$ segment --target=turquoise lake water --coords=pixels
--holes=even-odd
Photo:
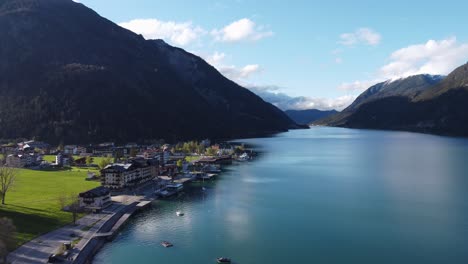
[[[225,171],[216,181],[203,185],[208,189],[203,193],[201,184],[191,186],[183,197],[176,200],[155,202],[152,209],[140,214],[129,223],[112,243],[108,243],[96,257],[94,263],[135,264],[215,263],[215,257],[225,256],[240,264],[263,263],[425,263],[468,263],[468,140],[402,132],[371,131],[334,128],[313,128],[283,133],[271,138],[248,139],[243,141],[257,146],[264,152],[256,161],[228,166]],[[163,248],[159,243],[165,239],[175,244],[173,248]],[[175,211],[185,212],[184,217],[177,217]]]

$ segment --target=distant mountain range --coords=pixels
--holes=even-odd
[[[307,110],[286,110],[285,113],[294,121],[298,124],[309,124],[315,121],[329,116],[338,113],[338,111],[333,110],[327,111],[323,111],[314,109],[311,109]]]
[[[383,82],[371,87],[358,97],[353,104],[340,113],[328,117],[315,122],[316,125],[322,125],[358,128],[401,130],[457,136],[468,136],[468,64],[456,69],[446,77],[426,75],[419,75],[393,81]]]
[[[146,40],[141,36],[120,27],[81,4],[68,0],[0,0],[0,139],[35,138],[52,142],[75,143],[105,141],[133,141],[163,138],[170,140],[207,137],[214,138],[228,138],[249,136],[277,132],[300,127],[280,110],[248,90],[227,79],[202,59],[181,49],[173,47],[160,40]]]

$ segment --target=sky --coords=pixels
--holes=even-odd
[[[342,109],[351,103],[359,94],[372,85],[385,80],[401,78],[421,73],[445,75],[468,61],[468,35],[466,30],[468,1],[404,1],[400,0],[384,1],[357,0],[351,1],[329,0],[325,1],[233,0],[78,0],[101,15],[122,26],[142,35],[147,39],[162,39],[172,45],[180,47],[205,59],[227,77],[248,88],[283,109]]]

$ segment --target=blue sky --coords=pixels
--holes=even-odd
[[[288,1],[206,0],[190,1],[174,0],[170,1],[148,0],[79,0],[84,4],[93,9],[103,16],[136,32],[141,33],[147,38],[162,38],[172,45],[178,46],[203,57],[228,77],[262,95],[266,93],[282,108],[301,108],[340,109],[347,105],[364,89],[379,81],[422,73],[445,74],[468,60],[468,37],[466,33],[468,1],[345,1]]]

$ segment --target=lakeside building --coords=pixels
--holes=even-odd
[[[131,160],[127,163],[117,163],[111,164],[107,166],[101,170],[101,184],[105,187],[111,189],[124,189],[129,187],[133,187],[144,183],[154,179],[158,176],[159,172],[159,162],[154,159],[147,159],[139,158]]]
[[[104,187],[101,186],[85,192],[80,193],[79,195],[79,199],[80,207],[90,210],[95,211],[99,211],[111,205],[112,203],[110,192],[110,190]]]

